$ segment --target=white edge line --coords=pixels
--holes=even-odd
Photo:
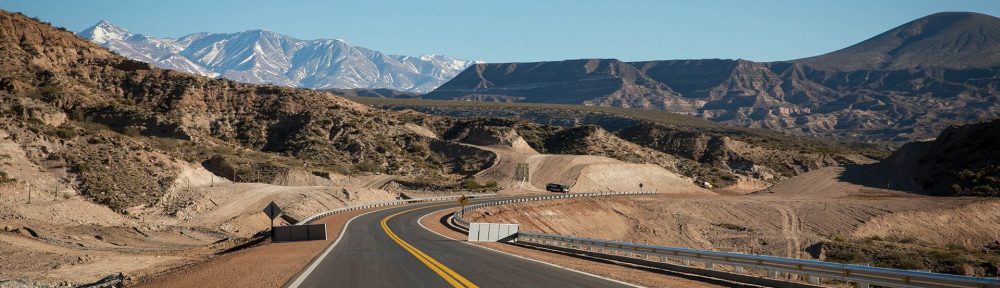
[[[379,209],[363,213],[355,216],[350,219],[344,224],[340,233],[335,241],[325,249],[325,251],[317,258],[312,261],[309,266],[298,275],[296,279],[283,287],[290,288],[297,288],[327,256],[337,245],[346,233],[346,230],[352,221],[359,217],[372,213],[395,207],[392,205]]]
[[[483,246],[470,243],[466,241],[460,241],[437,232],[423,225],[422,219],[432,214],[451,209],[456,207],[451,207],[431,212],[420,217],[417,221],[420,226],[424,229],[444,238],[454,241],[480,248],[503,254],[526,260],[543,264],[581,274],[597,278],[632,287],[644,287],[639,285],[618,280],[566,267],[519,255]]]

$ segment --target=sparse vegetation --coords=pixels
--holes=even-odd
[[[462,181],[460,185],[462,189],[474,191],[495,190],[498,185],[495,181],[490,181],[484,185],[472,179]]]
[[[878,158],[888,154],[881,150],[804,137],[799,137],[757,129],[736,128],[693,117],[662,112],[603,107],[545,104],[423,100],[355,97],[352,100],[392,110],[411,109],[432,114],[463,117],[452,125],[435,126],[438,134],[449,140],[463,141],[473,131],[492,126],[513,128],[535,150],[543,153],[600,155],[632,163],[653,163],[683,175],[710,182],[716,187],[724,187],[737,183],[742,176],[770,182],[823,167],[858,163],[852,155],[865,155]],[[509,117],[501,119],[486,117]]]
[[[728,137],[763,147],[784,150],[800,150],[805,153],[825,153],[832,154],[855,153],[879,159],[889,155],[891,151],[883,148],[859,144],[849,144],[817,138],[794,136],[771,130],[734,127],[691,116],[652,110],[597,106],[511,102],[489,102],[367,97],[348,96],[347,98],[360,103],[391,109],[412,109],[431,114],[472,117],[482,117],[491,115],[491,111],[506,111],[502,113],[541,123],[549,123],[557,125],[561,123],[553,119],[536,119],[528,117],[529,111],[536,111],[541,115],[553,115],[569,120],[589,118],[585,115],[595,115],[591,118],[606,120],[603,123],[581,123],[599,125],[610,131],[615,131],[630,122],[634,123],[645,121],[656,124],[666,125],[674,129]],[[461,115],[452,115],[447,111],[434,111],[438,109],[457,109],[465,112]],[[576,125],[582,124],[577,121],[572,121]]]
[[[16,182],[16,179],[11,178],[5,171],[0,171],[0,185],[5,184],[11,184]]]
[[[740,232],[744,232],[751,231],[751,229],[747,227],[735,224],[729,223],[713,223],[712,226]]]
[[[1000,268],[1000,254],[983,251],[970,250],[958,245],[947,245],[939,247],[925,243],[920,243],[912,238],[884,240],[880,237],[871,237],[862,241],[833,240],[818,244],[827,261],[856,264],[863,264],[884,267],[913,270],[928,270],[939,273],[993,277],[998,276],[998,268]]]
[[[393,180],[403,188],[413,190],[445,191],[460,192],[494,192],[499,190],[498,183],[491,181],[485,184],[481,184],[471,179],[467,179],[459,182],[451,183],[443,183],[437,179],[420,178],[413,180]]]
[[[993,135],[1000,135],[1000,119],[987,122],[951,127],[942,132],[940,136],[934,141],[923,143],[915,143],[904,146],[900,151],[921,151],[922,155],[910,155],[917,159],[915,180],[928,192],[935,195],[948,196],[982,196],[993,197],[1000,196],[1000,146],[1000,138]]]

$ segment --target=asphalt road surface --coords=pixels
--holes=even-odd
[[[623,284],[468,245],[440,236],[421,227],[417,220],[422,216],[437,210],[457,206],[453,203],[445,204],[439,202],[402,206],[374,212],[360,216],[350,223],[340,241],[303,280],[298,287],[630,287]]]

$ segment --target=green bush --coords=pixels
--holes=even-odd
[[[838,251],[836,252],[828,253],[827,256],[828,261],[844,263],[860,263],[865,261],[866,259],[865,255],[859,251]]]
[[[950,187],[952,191],[956,194],[960,194],[962,192],[962,188],[959,184],[955,183],[957,184],[952,184]]]
[[[12,178],[10,178],[8,174],[6,172],[2,171],[0,171],[0,184],[10,184],[16,182],[16,180]]]
[[[364,160],[354,166],[356,171],[365,172],[381,172],[383,167],[374,161],[370,160]]]
[[[743,232],[752,230],[750,228],[735,224],[727,223],[714,223],[711,225],[718,227],[731,230]]]
[[[471,180],[466,180],[462,182],[460,186],[464,189],[472,190],[476,190],[482,188],[482,187],[479,183],[474,180],[469,179]]]

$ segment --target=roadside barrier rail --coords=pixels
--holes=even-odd
[[[853,283],[857,283],[859,288],[874,285],[893,287],[970,287],[995,288],[1000,287],[1000,280],[987,278],[885,268],[779,257],[681,248],[677,248],[611,241],[519,231],[516,242],[608,255],[623,255],[639,260],[665,262],[671,259],[685,262],[690,261],[702,262],[707,269],[719,264],[742,268],[733,269],[740,272],[745,268],[754,268],[767,270],[770,278],[777,278],[776,272],[780,272],[811,276],[809,282],[818,285],[819,277]]]
[[[464,214],[470,211],[487,207],[494,206],[525,202],[536,201],[574,198],[587,197],[617,196],[628,195],[637,195],[656,194],[652,191],[642,191],[638,192],[608,192],[586,193],[572,193],[556,195],[536,196],[505,200],[488,202],[466,206],[466,207],[456,212],[453,218],[453,222],[458,226],[466,230],[468,230],[470,223],[468,220],[464,219]]]
[[[452,195],[450,196],[446,196],[430,197],[388,201],[365,204],[338,208],[321,212],[308,217],[296,223],[295,225],[304,225],[323,217],[343,212],[365,209],[376,207],[381,207],[413,203],[455,200],[463,195]],[[472,194],[464,195],[471,199],[492,198],[497,197],[497,194],[493,193],[485,193],[481,194]]]
[[[523,245],[532,245],[579,252],[595,257],[612,259],[647,266],[652,262],[665,264],[669,261],[678,261],[685,266],[690,266],[692,261],[702,263],[703,271],[710,271],[716,274],[723,271],[716,271],[717,265],[727,265],[733,267],[733,272],[725,273],[744,274],[747,268],[766,270],[770,283],[787,282],[775,286],[799,287],[808,285],[791,282],[786,278],[779,277],[781,273],[803,276],[813,286],[820,285],[820,277],[855,284],[860,288],[866,288],[872,285],[891,287],[957,287],[1000,288],[1000,279],[956,275],[846,264],[771,256],[658,246],[521,231],[513,241]],[[470,211],[487,207],[525,202],[585,197],[654,194],[654,192],[604,192],[602,193],[581,193],[528,197],[496,201],[470,205],[455,212],[452,221],[455,225],[468,231],[470,223],[464,216]],[[744,279],[760,278],[742,275]]]

